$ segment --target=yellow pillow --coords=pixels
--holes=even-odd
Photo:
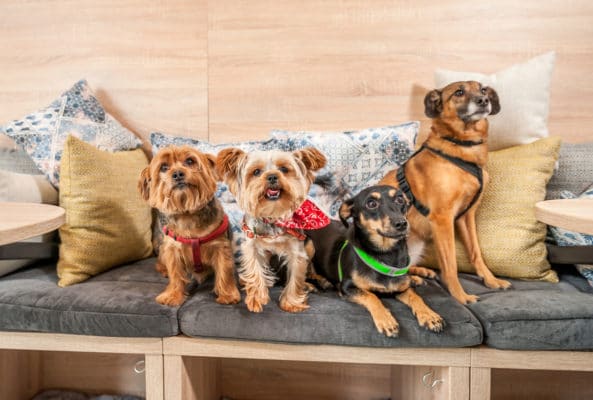
[[[547,260],[547,252],[545,247],[546,225],[536,220],[534,210],[535,203],[545,198],[547,184],[552,175],[559,151],[561,140],[556,137],[548,137],[529,144],[517,146],[489,153],[489,158],[486,168],[489,174],[490,180],[487,184],[476,215],[477,232],[485,263],[495,275],[513,278],[557,282],[558,278]],[[476,273],[468,258],[460,240],[456,240],[456,252],[459,271]],[[426,249],[423,265],[439,267],[431,244]]]
[[[100,150],[70,135],[66,141],[62,157],[59,198],[60,206],[66,209],[66,223],[59,230],[61,241],[57,271],[60,279],[58,285],[62,287],[78,283],[120,264],[148,257],[152,254],[151,233],[151,209],[141,198],[137,190],[137,183],[141,170],[149,163],[141,149],[111,153]]]

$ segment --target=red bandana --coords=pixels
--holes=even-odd
[[[301,206],[296,210],[290,219],[275,222],[275,225],[289,229],[313,230],[320,229],[330,224],[330,219],[314,203],[309,200],[305,200]]]
[[[305,240],[306,236],[302,232],[302,230],[313,230],[320,229],[330,224],[330,219],[312,202],[306,199],[301,206],[296,210],[291,218],[287,220],[276,221],[272,224],[285,229],[285,233],[293,236],[300,240]],[[256,234],[243,220],[242,229],[248,238],[263,237],[269,238],[274,236]]]

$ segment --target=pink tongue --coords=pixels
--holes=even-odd
[[[268,195],[270,196],[274,196],[279,194],[279,190],[268,189],[267,192]]]

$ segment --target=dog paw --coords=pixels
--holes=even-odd
[[[169,306],[173,306],[173,307],[181,305],[185,300],[185,296],[183,293],[175,292],[163,292],[156,297],[156,301],[160,304]]]
[[[317,293],[318,291],[317,287],[313,284],[309,282],[306,282],[305,285],[305,292],[308,293]]]
[[[420,326],[425,328],[433,332],[437,333],[442,332],[446,324],[444,320],[440,315],[435,312],[431,310],[427,310],[419,314],[416,316]]]
[[[458,302],[464,305],[474,303],[478,301],[479,297],[475,295],[471,295],[464,293],[462,294],[453,295],[453,296]]]
[[[484,279],[484,283],[486,287],[493,289],[501,289],[505,290],[511,287],[513,285],[508,281],[504,280],[495,278],[490,279]]]
[[[438,276],[434,270],[428,268],[417,266],[410,266],[409,271],[410,274],[420,276],[424,278],[434,279]]]
[[[259,313],[263,311],[263,304],[258,300],[254,297],[249,296],[245,298],[245,303],[246,305],[248,310],[252,312]]]
[[[309,308],[310,306],[305,302],[297,304],[289,303],[285,301],[280,301],[279,305],[282,310],[287,312],[294,313],[302,312]]]
[[[219,295],[216,299],[216,302],[220,304],[234,304],[238,303],[241,299],[240,292],[236,289],[230,293],[224,294]]]
[[[399,333],[399,325],[397,321],[390,312],[386,312],[382,317],[374,319],[375,325],[378,331],[388,337],[397,337]]]
[[[421,286],[426,285],[426,281],[422,278],[418,276],[410,275],[411,285],[413,287]]]

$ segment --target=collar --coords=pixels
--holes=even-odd
[[[283,220],[269,221],[264,218],[262,222],[266,224],[270,224],[283,229],[282,233],[274,235],[259,234],[253,229],[248,226],[244,217],[242,224],[242,229],[248,238],[253,238],[257,237],[264,238],[274,238],[283,234],[288,234],[295,237],[300,240],[305,240],[306,237],[302,231],[305,230],[313,230],[320,229],[330,224],[330,218],[310,200],[305,200],[297,210],[293,214],[290,218]]]
[[[470,147],[480,145],[484,143],[483,139],[478,141],[464,140],[460,140],[453,137],[447,136],[442,136],[441,138],[457,145],[465,147]]]
[[[359,258],[370,268],[381,274],[392,277],[404,275],[408,273],[410,260],[409,255],[406,258],[405,266],[401,267],[394,266],[390,266],[379,261],[363,250],[353,245],[352,247]],[[345,240],[340,250],[338,258],[338,273],[340,283],[343,279],[343,273],[341,260],[343,251],[348,245],[350,241]]]
[[[203,270],[201,259],[200,245],[208,242],[226,233],[229,226],[228,216],[223,213],[223,220],[217,228],[206,236],[194,238],[190,237],[184,237],[178,236],[171,230],[167,226],[163,226],[163,233],[168,236],[181,243],[192,246],[194,268],[196,272],[202,272]]]

